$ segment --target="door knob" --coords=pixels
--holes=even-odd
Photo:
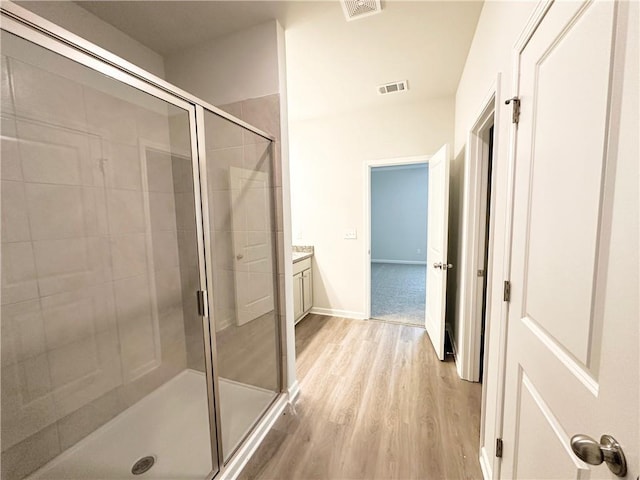
[[[620,445],[611,435],[602,435],[599,443],[594,439],[586,435],[578,434],[571,437],[571,447],[573,451],[580,459],[589,464],[594,465],[598,465],[605,462],[611,471],[611,472],[620,477],[624,477],[627,472],[626,458]]]

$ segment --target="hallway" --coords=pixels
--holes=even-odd
[[[454,361],[438,362],[424,329],[375,321],[362,321],[314,315],[310,315],[296,327],[297,370],[301,385],[301,394],[293,412],[287,411],[278,421],[240,476],[241,480],[258,479],[464,479],[481,478],[478,450],[481,385],[462,381],[457,377]]]

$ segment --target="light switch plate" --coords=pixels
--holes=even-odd
[[[344,239],[357,239],[357,231],[355,228],[345,229]]]

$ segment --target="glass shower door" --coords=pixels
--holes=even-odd
[[[226,462],[273,402],[280,390],[279,365],[278,298],[275,279],[276,265],[272,164],[272,146],[270,141],[218,115],[205,111],[206,178],[212,263],[213,303],[212,317],[215,328],[215,342],[223,458]]]
[[[206,479],[218,470],[213,412],[208,321],[198,314],[195,293],[203,287],[202,252],[198,248],[197,198],[194,192],[193,106],[148,87],[153,95],[2,30],[1,165],[2,247],[1,333],[2,367],[1,410],[2,480],[39,479],[128,478],[146,471],[146,478]],[[112,69],[121,79],[129,77]]]

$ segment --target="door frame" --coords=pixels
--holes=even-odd
[[[421,163],[428,163],[432,155],[416,155],[418,156],[400,157],[388,159],[368,160],[364,162],[364,180],[365,184],[363,189],[364,193],[364,222],[363,235],[365,274],[365,292],[364,319],[368,321],[371,317],[371,215],[371,178],[372,168],[377,167],[418,164]],[[426,311],[425,313],[425,323],[426,321]]]
[[[468,134],[465,158],[461,242],[459,313],[459,334],[460,344],[456,346],[456,363],[458,374],[462,379],[474,382],[480,381],[480,363],[482,318],[477,303],[483,285],[478,280],[477,270],[481,255],[479,249],[485,238],[481,233],[485,227],[482,223],[480,209],[489,188],[495,188],[496,183],[497,163],[496,156],[499,139],[501,112],[496,103],[500,97],[500,86],[501,76],[500,72],[484,98],[482,105]],[[494,215],[490,215],[489,234],[489,242],[485,247],[488,251],[488,258],[485,272],[487,288],[485,295],[490,300],[494,274],[491,268],[495,249],[494,232]],[[488,160],[488,145],[485,140],[485,136],[492,124],[494,128],[493,151],[493,168],[488,183],[483,182],[483,171]],[[490,204],[486,206],[489,212],[495,212],[496,196],[492,194]],[[485,318],[489,318],[491,303],[487,301]],[[485,339],[488,338],[489,322],[485,324]],[[484,351],[486,357],[487,351],[486,347]]]

